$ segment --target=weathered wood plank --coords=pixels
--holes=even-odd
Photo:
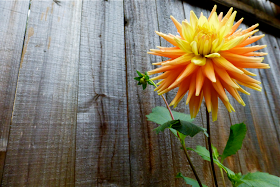
[[[5,186],[74,186],[75,145],[76,116],[77,110],[78,76],[79,45],[80,35],[81,0],[69,1],[62,1],[60,7],[51,0],[32,1],[24,47],[20,67],[20,71],[13,114],[6,159],[2,185]]]
[[[275,28],[280,29],[280,20],[272,16],[267,14],[259,9],[254,8],[252,5],[253,4],[249,5],[241,1],[237,0],[211,0],[222,5],[229,7],[233,7],[235,8],[241,12],[245,13],[255,18],[259,21],[263,23],[267,24]]]
[[[165,33],[171,33],[175,35],[177,34],[177,30],[170,18],[170,15],[174,16],[180,23],[185,19],[190,20],[190,10],[195,10],[198,16],[199,16],[202,9],[193,6],[185,2],[183,3],[179,1],[169,1],[157,1],[157,14],[159,26],[159,31]],[[175,136],[171,134],[172,143],[171,145],[172,149],[172,153],[174,168],[174,175],[181,171],[184,175],[195,178],[186,158],[183,152],[180,148],[181,146],[179,142]],[[195,153],[189,152],[190,155],[201,180],[206,185],[212,185],[212,181],[210,171],[209,162],[203,160]],[[205,146],[206,144],[203,134],[199,134],[192,138],[186,138],[187,146],[190,147],[195,148],[197,144]],[[203,121],[206,117],[204,111],[205,109],[203,103],[200,111],[194,122],[195,124],[203,126],[204,125]],[[189,114],[189,106],[185,105],[186,95],[174,110],[188,114]],[[166,94],[167,100],[170,103],[173,99],[177,93],[177,89],[171,91]],[[160,42],[161,46],[166,46],[170,47],[173,45],[168,42],[162,38],[160,38]],[[176,186],[184,186],[185,182],[181,179],[176,179]],[[162,60],[166,60],[164,57]]]
[[[277,108],[279,101],[278,87],[273,85],[278,78],[273,77],[274,71],[278,71],[276,66],[270,69],[262,70],[252,69],[251,71],[257,75],[256,79],[262,82],[263,91],[259,92],[249,89],[245,89],[252,94],[249,96],[242,94],[241,95],[246,104],[245,108],[236,102],[233,105],[236,110],[236,113],[231,113],[231,123],[234,124],[244,121],[247,126],[248,131],[244,141],[242,149],[237,153],[240,161],[241,172],[243,173],[259,171],[267,172],[279,176],[279,171],[275,168],[279,168],[279,159],[280,155],[279,138],[279,125],[275,124],[275,120],[279,120],[277,113],[272,113],[273,106]],[[269,63],[272,67],[276,62],[274,58],[274,53],[269,42],[271,36],[267,35],[255,44],[262,45],[266,44],[269,46],[262,51],[270,53],[265,59],[264,63]],[[249,27],[242,24],[241,28],[245,29]],[[263,34],[260,30],[257,35]]]
[[[79,93],[78,104],[76,154],[76,186],[130,186],[130,174],[129,151],[129,142],[127,112],[126,81],[125,51],[124,38],[124,24],[123,1],[108,0],[110,1],[84,1],[83,4],[80,55],[79,80]]]
[[[153,130],[157,125],[146,120],[146,115],[150,113],[152,108],[156,106],[164,106],[164,103],[160,97],[154,92],[152,87],[150,85],[144,92],[142,89],[133,79],[136,75],[136,70],[143,72],[153,69],[151,63],[161,61],[161,58],[145,53],[150,49],[160,45],[159,37],[155,35],[155,30],[159,30],[158,26],[156,5],[156,1],[134,1],[126,0],[124,4],[125,22],[126,22],[125,31],[126,53],[127,72],[128,106],[130,146],[131,181],[131,186],[175,186],[176,184],[174,176],[178,170],[174,167],[177,158],[173,158],[172,151],[172,140],[168,131],[166,131],[157,135]]]
[[[1,181],[3,169],[3,165],[5,157],[8,140],[13,107],[15,93],[18,75],[18,73],[21,55],[25,31],[28,9],[29,5],[29,1],[0,1],[0,18],[1,22],[0,37],[0,99],[0,153],[1,154],[0,159],[0,181]]]

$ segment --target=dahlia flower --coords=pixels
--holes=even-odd
[[[170,105],[176,107],[179,102],[188,91],[188,95],[186,101],[189,105],[191,117],[194,118],[198,113],[201,103],[204,97],[208,112],[212,112],[212,117],[213,121],[217,120],[218,102],[219,97],[229,112],[235,111],[230,103],[225,90],[230,93],[241,105],[246,106],[239,93],[240,92],[251,95],[239,85],[242,85],[258,91],[262,89],[258,84],[262,83],[249,76],[257,76],[244,68],[256,68],[265,69],[270,68],[268,64],[261,63],[265,59],[261,56],[267,55],[267,53],[259,52],[254,52],[266,47],[266,45],[259,45],[244,47],[264,37],[264,35],[256,36],[251,36],[258,31],[254,29],[259,25],[256,24],[245,30],[241,29],[237,30],[243,19],[243,18],[234,24],[235,17],[237,12],[231,8],[223,18],[223,13],[217,14],[215,5],[208,19],[201,13],[199,19],[192,10],[190,13],[190,22],[184,20],[181,25],[174,17],[170,16],[180,35],[165,34],[160,32],[155,32],[174,46],[175,47],[157,47],[160,49],[152,49],[147,53],[169,58],[171,59],[153,64],[162,66],[148,72],[148,75],[164,72],[158,76],[150,79],[155,80],[163,79],[157,84],[159,85],[155,90],[160,95],[166,93],[175,88],[179,87],[177,94]]]

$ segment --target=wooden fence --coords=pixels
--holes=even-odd
[[[177,140],[167,131],[157,135],[153,130],[157,125],[147,121],[145,115],[150,114],[152,107],[165,105],[151,87],[143,91],[133,79],[136,75],[135,70],[146,71],[153,69],[151,63],[163,60],[146,53],[150,48],[169,45],[153,32],[157,30],[166,33],[176,33],[176,29],[168,16],[173,15],[177,20],[189,19],[189,13],[191,9],[197,14],[203,13],[207,16],[215,3],[206,0],[191,4],[187,1],[171,0],[35,0],[0,0],[0,7],[0,138],[0,153],[2,186],[106,186],[134,186],[167,186],[186,186],[182,179],[175,179],[176,173],[181,172],[186,176],[194,178]],[[265,33],[266,37],[260,40],[257,44],[267,44],[265,51],[270,54],[264,59],[272,68],[267,70],[252,70],[262,83],[263,92],[251,91],[251,96],[241,95],[247,105],[243,107],[230,98],[237,112],[229,114],[221,103],[217,121],[211,124],[213,144],[221,151],[224,147],[229,134],[230,125],[244,121],[247,125],[248,131],[243,147],[236,156],[229,157],[224,164],[236,172],[261,171],[280,176],[280,64],[280,37],[275,35],[279,30],[268,27],[264,23],[259,34]],[[204,161],[194,153],[190,153],[193,161],[205,185],[213,186],[209,162]],[[275,15],[275,7],[265,0],[252,1],[254,7],[258,7],[271,16]],[[187,140],[187,146],[206,145],[204,135],[198,135],[194,138]],[[194,123],[205,126],[205,109],[203,105]],[[189,113],[183,101],[176,110]],[[167,94],[169,103],[174,96],[175,91]],[[244,17],[251,23],[258,21],[250,17]],[[221,177],[218,172],[219,184],[222,185]],[[226,9],[218,6],[218,11]],[[243,28],[248,26],[243,24]]]

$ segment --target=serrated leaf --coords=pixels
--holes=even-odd
[[[186,121],[178,120],[173,120],[165,123],[154,129],[158,134],[160,131],[164,131],[166,128],[170,128],[174,129],[182,134],[186,136],[190,136],[192,137],[196,135],[197,133],[205,131],[204,130],[204,129],[196,125]]]
[[[214,158],[213,159],[214,163],[220,168],[222,168],[227,174],[229,179],[233,182],[238,182],[239,180],[239,179],[235,174],[235,173],[221,163],[218,159]],[[186,149],[191,150],[195,152],[201,156],[204,160],[206,160],[210,162],[210,154],[209,152],[205,147],[201,146],[197,146],[195,150],[191,148],[188,148]]]
[[[169,121],[165,123],[162,125],[161,125],[154,129],[155,130],[157,134],[162,131],[162,132],[167,128],[171,128],[173,124],[180,123],[180,121],[178,120],[171,120],[173,121]]]
[[[161,125],[167,122],[172,120],[172,119],[169,112],[167,108],[159,106],[153,108],[151,113],[148,115],[146,115],[148,121],[151,121],[156,123],[160,125]],[[180,119],[181,120],[191,122],[194,120],[192,119],[191,119],[190,115],[173,111],[172,112],[172,113],[175,119],[176,120]]]
[[[279,187],[280,185],[280,178],[276,176],[268,174],[269,173],[258,172],[254,172],[256,173],[249,173],[245,175],[240,179],[243,183],[239,185],[236,186],[240,187]]]
[[[229,156],[236,154],[237,151],[241,149],[243,141],[243,140],[245,137],[247,131],[246,126],[244,123],[239,123],[241,124],[236,124],[230,127],[230,135],[225,148],[222,155],[221,156],[221,161],[223,162],[224,159]]]
[[[192,137],[196,135],[196,134],[200,132],[204,132],[205,130],[205,129],[198,126],[192,123],[186,121],[180,120],[179,119],[180,123],[176,123],[171,126],[171,128],[172,128],[183,134],[187,136],[191,136]]]
[[[176,178],[183,178],[185,180],[186,184],[188,184],[192,186],[193,187],[200,187],[198,182],[195,180],[194,179],[183,176],[181,173],[178,173],[176,176]],[[206,185],[202,184],[203,187],[208,187]]]

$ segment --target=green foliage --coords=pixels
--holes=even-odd
[[[154,85],[154,86],[156,85],[152,82],[154,81],[151,81],[146,71],[145,74],[143,74],[138,71],[136,71],[139,76],[140,77],[137,77],[133,78],[137,81],[139,81],[138,84],[138,85],[142,85],[143,90],[145,90],[147,86],[147,84]]]
[[[212,145],[211,145],[213,153],[214,158],[217,159],[219,158],[219,153],[216,147]]]
[[[199,187],[199,183],[195,180],[194,179],[183,176],[181,173],[178,173],[176,176],[176,178],[183,178],[185,180],[186,184],[188,184],[192,186],[193,187]],[[204,186],[202,187],[207,187],[207,186],[202,184]]]
[[[229,156],[236,154],[237,151],[241,149],[243,141],[243,140],[245,137],[247,131],[246,126],[244,123],[239,123],[241,124],[236,124],[230,127],[230,135],[225,148],[222,155],[221,156],[221,161],[223,164],[224,159]]]
[[[151,121],[156,123],[160,125],[162,125],[167,122],[172,120],[172,119],[169,112],[167,108],[159,106],[153,108],[151,113],[148,115],[146,115],[148,121]],[[191,122],[194,120],[192,119],[191,119],[190,115],[182,113],[176,112],[177,111],[172,111],[172,113],[174,117],[175,120],[181,120]]]
[[[236,176],[236,174],[228,168],[221,163],[218,159],[214,158],[213,159],[214,163],[220,168],[221,168],[225,171],[228,176],[228,177],[231,181],[235,181],[238,182],[239,180],[238,176]],[[210,161],[210,154],[209,152],[205,147],[201,146],[197,146],[195,150],[191,148],[188,148],[186,149],[191,150],[195,152],[201,156],[204,160]],[[216,149],[213,145],[212,148]]]
[[[187,121],[177,120],[171,120],[173,121],[169,121],[158,127],[154,129],[158,134],[160,131],[164,131],[167,128],[171,128],[176,130],[182,134],[186,136],[190,136],[192,137],[196,135],[197,133],[202,132],[206,132],[206,129],[200,127],[194,124]]]
[[[276,176],[271,175],[267,173],[260,172],[256,172],[254,173],[249,173],[245,175],[242,176],[240,180],[244,183],[242,183],[236,186],[240,187],[279,187],[280,185],[280,178]]]

